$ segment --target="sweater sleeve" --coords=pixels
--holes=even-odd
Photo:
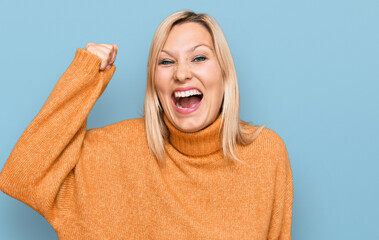
[[[45,217],[49,222],[53,221],[57,206],[57,196],[66,194],[59,192],[68,187],[64,186],[69,181],[71,186],[75,167],[80,157],[82,144],[86,134],[86,127],[87,117],[92,107],[105,89],[115,70],[115,65],[110,69],[103,71],[99,70],[101,59],[97,56],[83,49],[78,49],[72,63],[56,84],[52,92],[40,111],[23,133],[11,153],[0,174],[0,188],[4,193],[25,203]]]
[[[277,158],[277,162],[275,184],[275,196],[273,201],[274,205],[271,220],[268,237],[269,240],[291,240],[292,209],[293,199],[293,185],[292,174],[291,170],[290,163],[287,151],[283,141],[282,141],[278,135],[278,141],[275,145],[274,151]]]

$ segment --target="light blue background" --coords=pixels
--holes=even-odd
[[[379,239],[379,108],[379,0],[313,0],[219,1],[83,1],[0,1],[0,90],[0,170],[4,164],[20,135],[40,109],[59,78],[72,61],[77,48],[83,48],[87,42],[116,43],[120,46],[116,62],[117,70],[107,89],[91,111],[88,122],[88,128],[100,127],[129,118],[139,117],[143,106],[148,51],[154,31],[164,18],[175,11],[187,9],[211,14],[221,25],[229,43],[236,65],[241,92],[241,118],[256,124],[270,123],[269,128],[273,129],[284,139],[289,152],[294,178],[293,240]],[[57,239],[56,233],[43,217],[24,204],[0,192],[0,238],[6,240]]]

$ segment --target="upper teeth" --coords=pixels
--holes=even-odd
[[[196,89],[190,89],[192,90],[182,91],[177,91],[175,92],[175,96],[176,98],[183,97],[187,97],[195,95],[202,95],[202,93]]]

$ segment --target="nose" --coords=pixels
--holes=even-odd
[[[192,72],[188,63],[184,62],[178,62],[176,66],[174,75],[175,79],[175,80],[180,81],[184,81],[188,80],[192,78]]]

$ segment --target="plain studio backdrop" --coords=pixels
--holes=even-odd
[[[1,86],[0,103],[0,170],[24,130],[39,111],[58,80],[70,64],[77,48],[84,48],[87,42],[106,43],[118,43],[119,50],[116,62],[117,70],[107,88],[95,105],[88,118],[88,128],[97,128],[126,119],[139,117],[142,112],[146,82],[148,52],[153,35],[160,22],[171,13],[185,9],[211,14],[220,24],[231,48],[237,71],[241,95],[241,119],[260,125],[266,123],[283,138],[289,153],[294,178],[293,235],[294,240],[379,239],[379,125],[379,0],[320,0],[212,1],[120,1],[10,1],[0,0],[0,82]],[[0,238],[6,240],[57,239],[55,231],[42,216],[24,204],[0,192]]]

